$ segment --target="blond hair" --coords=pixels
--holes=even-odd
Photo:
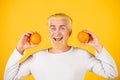
[[[68,24],[68,28],[69,26],[71,29],[72,25],[72,21],[71,17],[63,13],[57,13],[55,14],[54,14],[49,17],[48,18],[48,24],[49,24],[51,20],[55,20],[59,19],[62,20],[66,20]]]

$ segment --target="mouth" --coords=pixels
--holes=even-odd
[[[58,42],[61,41],[62,41],[63,37],[53,37],[54,41]]]

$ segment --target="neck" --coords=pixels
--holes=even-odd
[[[63,46],[60,48],[53,47],[48,50],[50,53],[61,53],[67,51],[71,48],[70,46],[66,45],[67,46]]]

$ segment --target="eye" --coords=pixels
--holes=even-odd
[[[56,30],[56,28],[54,27],[49,28],[52,30]]]
[[[61,26],[60,28],[61,30],[65,30],[65,26]]]
[[[55,25],[50,25],[50,30],[56,30],[56,29]]]
[[[63,27],[60,29],[65,30],[65,28]]]

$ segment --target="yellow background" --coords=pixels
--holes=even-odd
[[[91,31],[97,35],[104,46],[110,53],[114,59],[117,65],[119,71],[120,73],[120,63],[119,65],[120,59],[120,46],[119,48],[120,42],[120,22],[119,24],[120,18],[120,1],[118,0],[0,0],[0,80],[3,80],[3,76],[6,63],[12,52],[16,46],[21,36],[24,32],[32,31],[36,31],[40,33],[42,37],[42,41],[39,46],[33,49],[31,49],[27,50],[27,54],[23,60],[35,51],[41,49],[39,50],[44,49],[50,47],[51,47],[50,41],[49,40],[49,36],[47,28],[47,17],[54,13],[61,12],[65,13],[72,17],[73,21],[73,32],[69,40],[69,45],[80,47],[87,49],[91,52],[93,53],[94,49],[87,47],[81,46],[77,38],[77,33],[83,29],[87,29]],[[88,72],[85,77],[85,80],[108,80],[92,73]],[[22,79],[25,80],[34,80],[33,76],[27,76],[29,77]],[[120,75],[119,77],[115,80],[120,80]]]

